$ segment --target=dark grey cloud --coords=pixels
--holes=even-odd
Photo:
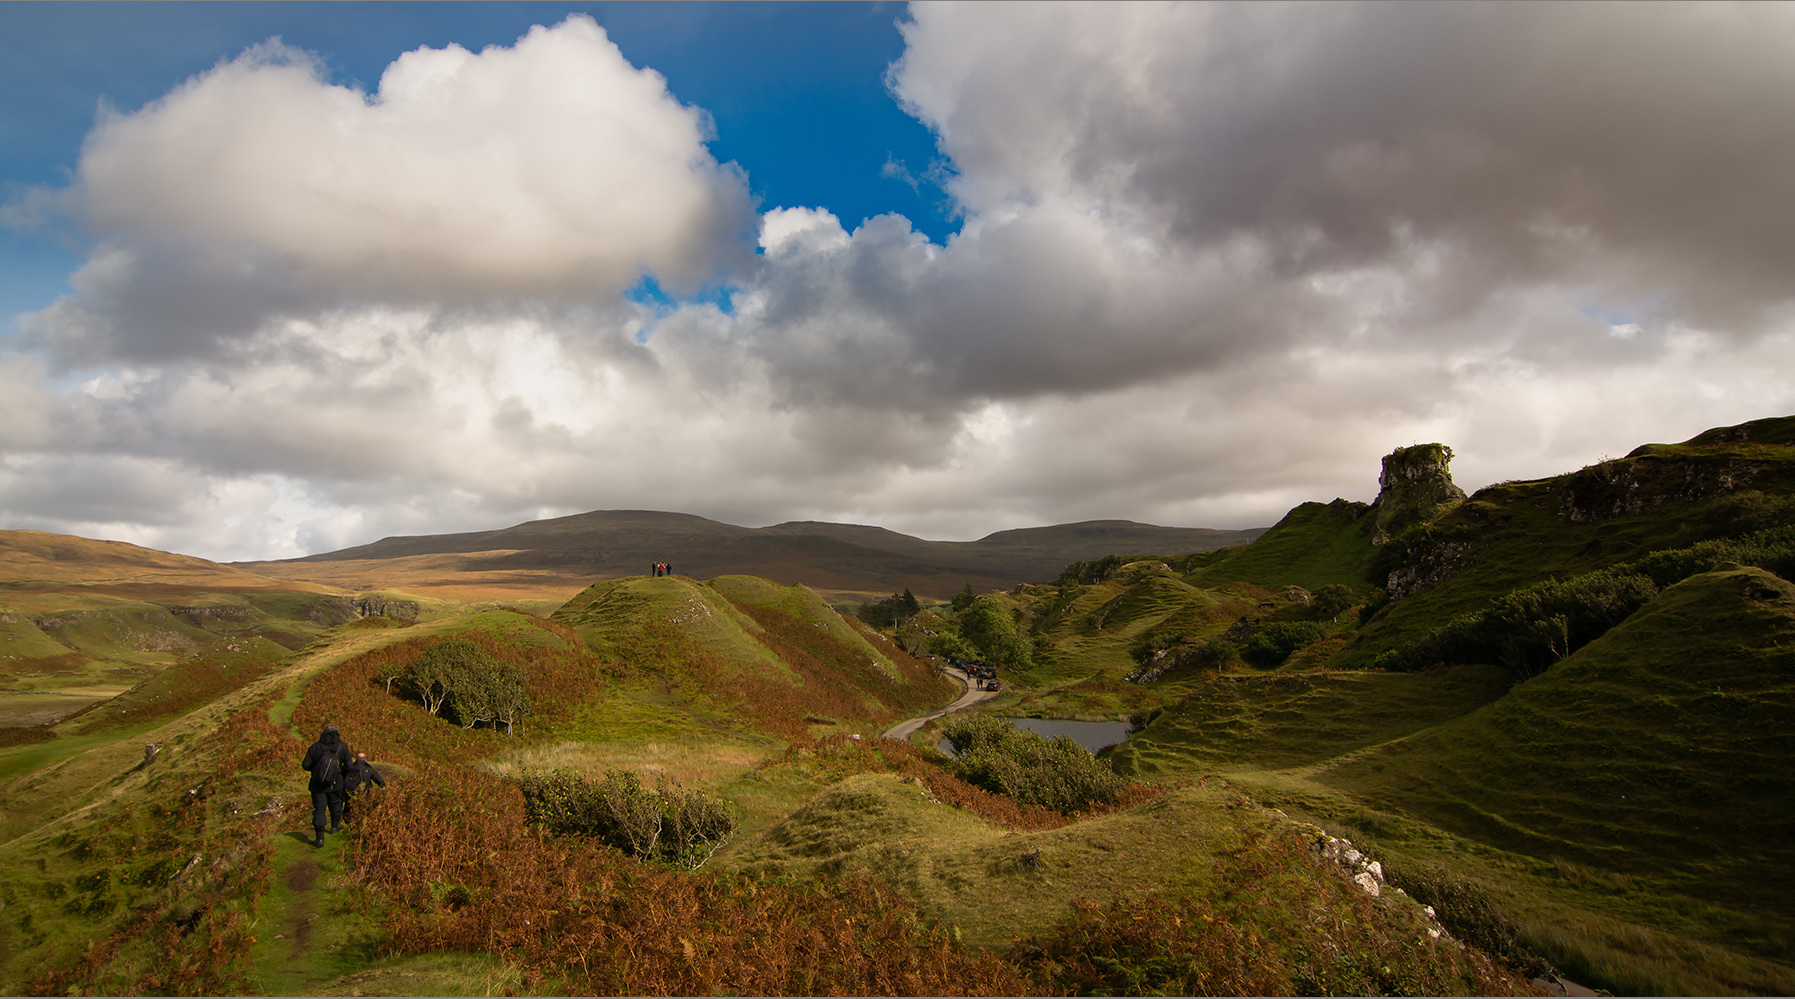
[[[1372,3],[1368,4],[1231,4],[1114,10],[1034,8],[1020,15],[955,7],[917,7],[895,89],[936,129],[962,177],[955,190],[977,210],[1058,197],[1074,198],[1200,247],[1244,237],[1264,246],[1274,272],[1301,275],[1401,261],[1412,244],[1437,245],[1449,254],[1439,274],[1414,277],[1411,310],[1424,319],[1470,309],[1518,281],[1587,281],[1625,304],[1672,318],[1754,333],[1789,299],[1795,228],[1777,207],[1795,198],[1794,8],[1782,4]]]

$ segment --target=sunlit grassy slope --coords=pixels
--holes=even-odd
[[[633,686],[651,679],[694,711],[740,721],[787,738],[833,730],[875,732],[886,724],[952,699],[955,689],[945,678],[864,627],[857,629],[805,586],[784,587],[759,577],[727,576],[703,583],[677,576],[624,578],[595,584],[564,605],[551,619],[574,629],[596,655],[618,662]]]
[[[1401,646],[1524,585],[1635,561],[1648,554],[1786,524],[1795,487],[1795,418],[1713,430],[1680,445],[1653,445],[1565,476],[1489,487],[1434,522],[1376,549],[1348,504],[1305,504],[1252,546],[1191,557],[1186,581],[1208,587],[1232,578],[1263,586],[1353,581],[1361,593],[1401,568],[1422,584],[1354,625],[1345,614],[1339,635],[1297,654],[1276,674],[1235,667],[1192,680],[1113,758],[1127,772],[1150,776],[1223,772],[1266,800],[1340,826],[1413,878],[1446,878],[1487,893],[1522,943],[1592,984],[1633,992],[1786,992],[1795,986],[1795,893],[1794,812],[1795,700],[1794,585],[1760,568],[1722,568],[1672,585],[1604,635],[1531,680],[1486,663],[1398,675],[1363,670],[1383,650]],[[1276,600],[1235,617],[1265,622],[1296,613]]]

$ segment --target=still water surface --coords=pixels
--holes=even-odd
[[[1125,741],[1129,732],[1129,723],[1119,721],[1094,722],[1063,719],[1019,718],[1005,718],[1019,728],[1035,731],[1048,739],[1061,735],[1069,736],[1086,748],[1094,752],[1104,747]],[[940,743],[940,751],[952,755],[952,745],[944,738]]]

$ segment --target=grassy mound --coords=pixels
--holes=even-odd
[[[887,639],[851,624],[805,586],[784,587],[756,577],[728,576],[702,583],[679,577],[634,577],[598,583],[568,602],[551,620],[572,628],[596,655],[619,662],[627,686],[652,679],[683,705],[714,718],[719,725],[743,723],[754,730],[784,739],[808,739],[818,726],[875,732],[883,725],[950,700],[956,688],[925,664],[912,658]]]

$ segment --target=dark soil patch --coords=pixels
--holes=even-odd
[[[315,861],[308,859],[303,859],[296,862],[285,871],[283,878],[287,888],[296,893],[308,891],[314,886],[320,871],[319,865]]]

